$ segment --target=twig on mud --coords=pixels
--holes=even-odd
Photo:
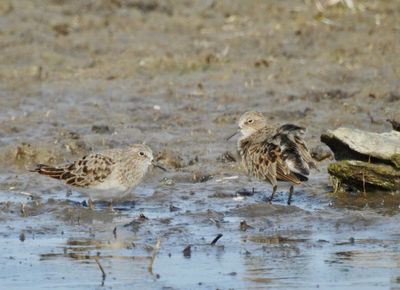
[[[117,236],[117,227],[114,227],[113,232],[114,237],[116,240]]]
[[[367,193],[366,191],[366,187],[365,172],[365,170],[366,172],[365,167],[362,172],[362,177],[363,193],[365,198]],[[371,162],[371,156],[369,156],[368,159],[368,164],[372,163]]]
[[[25,191],[15,190],[16,189],[13,185],[12,187],[9,187],[9,191],[10,190],[14,193],[19,194],[30,197],[33,197],[33,194],[29,192]]]
[[[341,185],[339,179],[338,179],[335,177],[330,176],[329,178],[333,188],[333,192],[331,193],[335,194],[338,193],[339,190]]]
[[[371,112],[367,112],[368,117],[369,117],[371,125],[372,124],[378,124],[379,122],[372,116]]]
[[[99,257],[95,257],[95,261],[97,264],[102,273],[102,282],[101,286],[104,286],[104,283],[106,278],[106,274],[101,264],[100,265]]]
[[[22,203],[20,209],[21,216],[26,217],[25,205],[26,204]]]
[[[222,234],[218,234],[214,240],[210,243],[210,245],[214,246],[219,239],[224,235]]]
[[[149,266],[148,265],[148,270],[151,275],[153,275],[153,266],[156,256],[157,255],[160,248],[160,245],[161,241],[159,237],[158,236],[156,244],[153,250]]]

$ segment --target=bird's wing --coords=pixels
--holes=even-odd
[[[292,134],[298,136],[302,136],[306,133],[307,129],[305,127],[301,127],[293,124],[284,124],[277,129],[277,133],[290,134]]]
[[[308,179],[302,175],[298,174],[294,172],[290,171],[290,169],[285,162],[280,159],[278,160],[276,167],[276,175],[278,180],[291,182],[295,184],[300,184],[302,180],[303,181],[305,181]]]
[[[318,167],[311,155],[311,154],[304,140],[298,136],[294,136],[294,140],[295,142],[298,146],[298,150],[303,159],[308,165],[311,168],[318,169]]]
[[[291,171],[289,166],[287,164],[282,158],[282,150],[281,146],[275,143],[269,138],[263,142],[261,148],[260,160],[262,172],[267,172],[268,176],[264,176],[267,178],[271,175],[273,175],[275,180],[288,181],[296,184],[300,184],[302,182],[299,178],[295,173]]]
[[[90,185],[95,185],[103,181],[111,174],[115,161],[110,157],[98,153],[96,154],[92,154],[85,156],[81,159],[77,160],[73,163],[58,167],[49,166],[40,163],[33,171],[57,179],[63,180],[66,184],[79,187],[86,187]]]
[[[292,171],[303,176],[303,177],[309,175],[310,171],[310,168],[317,168],[316,164],[312,158],[310,153],[305,142],[302,138],[307,129],[291,124],[285,124],[277,129],[277,133],[273,138],[277,143],[281,145],[282,151],[282,158],[286,163],[290,169]]]
[[[295,143],[290,140],[287,136],[297,136],[304,133],[306,130],[305,128],[290,124],[287,124],[280,127],[275,131],[267,130],[260,131],[264,136],[263,144],[271,144],[261,146],[269,149],[270,151],[272,148],[276,155],[275,162],[276,179],[283,181],[287,181],[298,184],[308,179],[304,176],[309,174],[309,169],[301,163],[302,159],[296,148]]]
[[[240,145],[243,164],[249,174],[263,180],[268,180],[273,185],[277,185],[277,180],[289,181],[299,185],[300,179],[293,173],[281,157],[281,146],[274,141],[269,134],[265,134],[262,131],[257,134],[264,134],[264,141],[259,142],[259,141],[254,142],[254,140],[261,140],[263,136],[252,136],[252,138],[247,138],[241,141]]]

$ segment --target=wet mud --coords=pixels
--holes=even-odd
[[[357,1],[354,10],[340,4],[320,10],[312,0],[295,3],[286,1],[206,1],[63,1],[5,0],[0,3],[1,50],[0,70],[0,289],[123,289],[129,288],[158,289],[253,289],[259,288],[382,289],[400,288],[399,213],[400,198],[397,194],[352,192],[334,194],[326,169],[332,155],[320,144],[319,137],[326,129],[346,126],[379,132],[391,130],[387,119],[396,119],[400,108],[400,72],[398,22],[400,4],[395,1]],[[270,185],[245,177],[238,161],[235,140],[225,140],[236,128],[236,122],[241,113],[251,109],[261,110],[273,122],[293,122],[308,128],[307,140],[319,162],[320,171],[314,171],[308,183],[296,187],[291,206],[286,206],[288,186],[280,183],[274,204],[263,201],[271,192]],[[130,195],[114,203],[114,212],[99,200],[92,211],[85,206],[86,197],[75,191],[71,192],[57,181],[29,172],[36,162],[55,164],[70,161],[90,152],[144,141],[153,149],[158,162],[168,168],[168,172],[154,169]]]

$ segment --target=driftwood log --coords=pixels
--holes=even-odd
[[[360,189],[364,191],[372,189],[376,189],[392,191],[400,191],[400,132],[394,131],[383,133],[376,133],[347,128],[340,128],[333,131],[329,131],[321,136],[321,141],[328,145],[333,152],[337,162],[333,163],[328,166],[328,172],[337,180],[340,185],[346,185]]]

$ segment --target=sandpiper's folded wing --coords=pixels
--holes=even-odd
[[[243,164],[249,174],[263,180],[268,180],[272,185],[276,185],[278,180],[291,182],[297,184],[306,179],[305,177],[299,178],[300,175],[292,172],[286,163],[282,158],[281,154],[282,154],[281,146],[274,141],[269,135],[261,142],[253,142],[253,139],[244,139],[241,143],[241,154],[243,157]]]
[[[91,185],[95,185],[105,180],[111,173],[112,167],[115,163],[111,158],[100,154],[90,154],[72,163],[58,167],[51,166],[42,164],[38,164],[36,168],[32,171],[57,179],[63,180],[66,184],[79,187],[85,187]]]
[[[316,164],[312,158],[310,153],[305,142],[302,138],[302,135],[306,132],[306,128],[297,126],[292,124],[285,124],[277,129],[277,134],[272,138],[281,145],[282,149],[282,157],[286,162],[290,169],[294,172],[305,176],[309,175],[310,168],[317,168]]]

